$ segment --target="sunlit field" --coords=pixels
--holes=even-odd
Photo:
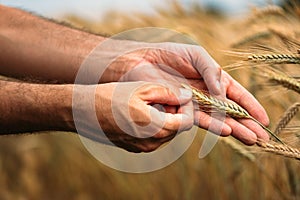
[[[196,5],[185,10],[179,3],[173,2],[168,9],[157,8],[157,14],[153,16],[148,16],[142,13],[128,14],[111,12],[102,20],[92,22],[76,16],[76,13],[66,15],[62,20],[71,24],[75,27],[99,34],[109,36],[134,28],[149,27],[162,27],[177,31],[191,38],[206,49],[216,60],[221,66],[253,94],[257,97],[268,113],[271,121],[270,129],[286,143],[285,149],[278,147],[276,141],[271,142],[272,146],[259,146],[247,147],[233,138],[221,138],[211,153],[203,159],[198,158],[199,150],[206,132],[199,129],[194,141],[188,151],[174,163],[158,171],[144,174],[133,174],[120,172],[110,168],[98,161],[85,149],[77,135],[72,133],[50,132],[17,136],[0,136],[0,200],[41,200],[63,199],[78,200],[101,199],[166,199],[243,200],[251,199],[264,200],[300,199],[300,128],[299,124],[300,116],[300,80],[300,5],[295,3],[287,4],[283,7],[275,6],[268,6],[251,10],[242,17],[237,18],[226,16],[212,10],[208,11]]]

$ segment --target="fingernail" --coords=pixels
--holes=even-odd
[[[256,134],[252,132],[253,133],[249,133],[248,135],[249,137],[248,138],[248,142],[250,145],[255,144],[255,143],[257,140],[257,135]]]
[[[180,97],[183,98],[191,98],[192,96],[192,92],[189,90],[182,88],[180,88],[180,94],[181,92]]]

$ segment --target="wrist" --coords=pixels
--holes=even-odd
[[[27,108],[25,115],[32,116],[32,118],[29,117],[30,121],[27,123],[30,124],[34,127],[38,127],[38,129],[42,130],[65,131],[75,131],[73,119],[72,114],[72,95],[73,89],[72,85],[50,85],[30,84],[26,84],[28,88],[32,88],[31,89],[26,96],[30,97],[33,99],[26,102]]]
[[[116,83],[107,83],[109,84],[89,85],[75,85],[73,92],[73,109],[72,109],[74,124],[76,124],[76,131],[81,135],[97,141],[106,141],[102,134],[98,131],[102,130],[106,134],[110,134],[114,135],[119,132],[118,126],[114,124],[114,120],[112,110],[112,98]]]
[[[72,98],[74,86],[72,85],[52,85],[51,88],[54,91],[51,95],[51,92],[47,93],[45,98],[44,101],[48,101],[51,100],[49,103],[49,112],[47,108],[45,112],[49,113],[50,112],[53,114],[49,116],[49,117],[52,122],[51,124],[53,125],[53,129],[57,131],[65,131],[76,132],[76,130],[73,118],[73,109]],[[55,98],[53,100],[53,94]]]

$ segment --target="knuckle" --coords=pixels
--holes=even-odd
[[[166,87],[165,86],[165,91],[167,99],[173,96],[174,96],[174,94],[171,90],[170,88]]]

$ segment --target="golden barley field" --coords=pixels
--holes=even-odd
[[[251,10],[242,17],[236,18],[205,10],[196,4],[187,9],[175,1],[171,1],[168,9],[157,8],[157,14],[149,16],[142,13],[127,14],[111,12],[102,20],[92,22],[78,17],[74,14],[66,15],[63,20],[78,28],[82,28],[100,34],[111,35],[135,28],[148,27],[162,27],[177,31],[192,38],[205,48],[216,60],[220,65],[254,95],[255,95],[268,112],[271,122],[269,129],[286,143],[282,147],[275,140],[267,144],[263,144],[247,147],[230,137],[220,139],[211,153],[203,159],[198,159],[198,154],[205,132],[200,129],[191,147],[174,163],[160,170],[144,174],[133,174],[116,171],[102,164],[89,154],[82,144],[78,136],[74,134],[57,132],[18,136],[0,136],[0,200],[7,200],[13,199],[20,200],[44,200],[61,199],[65,200],[124,199],[146,199],[152,200],[169,199],[180,200],[184,199],[225,200],[295,200],[300,199],[300,122],[300,6],[299,1],[287,1],[283,7],[271,5]]]

